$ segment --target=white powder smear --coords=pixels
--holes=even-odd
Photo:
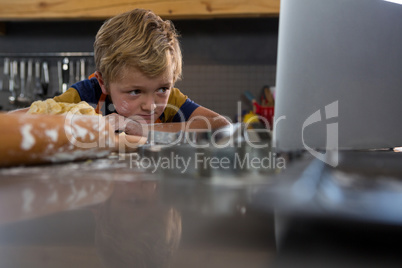
[[[88,196],[88,194],[86,190],[85,189],[81,189],[78,193],[76,197],[75,202],[77,202],[84,198]]]
[[[33,201],[35,197],[35,193],[30,189],[24,189],[22,193],[22,197],[23,203],[22,208],[24,212],[31,212],[32,210],[32,206],[31,206]]]
[[[64,126],[64,130],[67,136],[72,135],[72,129],[71,125],[65,124]]]
[[[57,130],[53,129],[54,130],[46,130],[45,133],[53,142],[57,142],[58,136],[58,134]]]
[[[47,149],[49,151],[54,148],[54,144],[48,144]]]
[[[74,183],[71,183],[70,185],[71,193],[67,199],[66,198],[65,203],[69,203],[73,201],[76,197],[77,190],[76,189]]]
[[[88,130],[85,128],[81,127],[77,125],[75,125],[73,126],[74,130],[74,134],[76,134],[76,137],[80,137],[80,138],[84,139],[87,134],[88,134]]]
[[[46,200],[47,203],[52,204],[57,202],[58,198],[58,194],[55,190],[52,195]]]
[[[21,147],[23,150],[27,150],[31,149],[34,145],[35,143],[35,139],[32,135],[31,133],[32,125],[28,124],[25,125],[21,127],[22,140]]]
[[[106,149],[105,151],[93,150],[76,150],[69,152],[62,152],[63,148],[61,148],[60,152],[55,153],[55,154],[48,157],[46,157],[46,159],[56,163],[58,162],[71,161],[78,159],[89,158],[101,158],[106,156],[110,153]]]

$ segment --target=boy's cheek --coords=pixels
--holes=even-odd
[[[159,116],[163,113],[166,108],[167,104],[159,104],[158,106],[157,104],[156,111],[156,112],[158,115]]]
[[[129,107],[131,106],[126,103],[119,103],[115,105],[115,108],[119,115],[126,116],[126,117],[131,116],[135,113],[135,109],[132,109],[135,107]]]

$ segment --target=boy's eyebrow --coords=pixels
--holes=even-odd
[[[131,84],[129,85],[124,86],[124,88],[130,89],[135,88],[141,89],[145,87],[142,85]],[[165,82],[167,83],[162,83],[158,85],[158,88],[163,87],[171,87],[173,83],[171,82]]]
[[[172,86],[172,83],[170,82],[165,83],[161,84],[161,86],[165,86],[168,87]]]

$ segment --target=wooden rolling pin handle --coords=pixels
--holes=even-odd
[[[48,115],[8,114],[0,113],[0,166],[9,166],[25,164],[35,164],[51,162],[58,162],[69,161],[88,158],[96,158],[108,155],[111,151],[119,151],[123,147],[126,151],[133,150],[135,142],[144,143],[144,138],[140,137],[122,135],[116,136],[111,126],[101,116],[82,116]]]

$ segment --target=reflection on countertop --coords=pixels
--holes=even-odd
[[[0,267],[112,267],[261,267],[269,265],[275,253],[275,248],[272,213],[253,209],[251,205],[253,195],[259,186],[271,184],[276,172],[250,172],[237,176],[232,173],[221,173],[208,177],[160,172],[153,173],[132,163],[133,156],[112,155],[107,158],[62,164],[0,169]]]
[[[401,195],[402,153],[381,152],[339,152],[340,161],[338,167],[330,167],[307,153],[282,154],[287,170],[263,168],[218,169],[206,172],[195,169],[182,173],[180,169],[159,168],[153,173],[154,167],[140,164],[141,158],[138,154],[111,155],[107,158],[63,164],[0,169],[0,267],[248,267],[399,267],[402,260],[398,248],[393,246],[402,236]],[[142,157],[167,157],[172,154],[170,150],[144,151]],[[184,146],[173,151],[176,156],[186,159],[200,151],[186,151]],[[228,158],[227,164],[236,160],[229,151],[221,150],[218,159]]]

